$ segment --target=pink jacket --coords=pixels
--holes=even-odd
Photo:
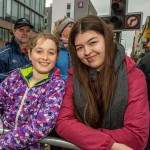
[[[80,122],[75,118],[73,105],[72,101],[73,93],[72,70],[71,68],[69,71],[69,76],[67,81],[67,85],[66,92],[62,106],[56,125],[56,130],[59,135],[68,141],[76,145],[82,149],[87,150],[110,150],[113,143],[116,142],[124,144],[136,150],[144,150],[146,146],[148,138],[149,130],[149,115],[148,100],[146,84],[145,78],[143,73],[138,69],[137,69],[135,64],[131,58],[126,57],[126,64],[128,79],[128,102],[124,117],[124,124],[123,128],[112,130],[102,128],[98,129],[94,129]]]

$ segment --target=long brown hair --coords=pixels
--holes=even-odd
[[[115,45],[113,37],[113,32],[105,22],[105,21],[98,17],[97,16],[89,15],[78,20],[74,25],[70,34],[69,43],[69,48],[68,48],[72,59],[74,75],[75,75],[77,79],[81,84],[86,94],[86,102],[84,107],[82,117],[79,113],[75,104],[75,100],[74,98],[75,112],[77,119],[92,127],[96,128],[99,127],[103,120],[103,118],[109,106],[109,104],[113,97],[115,92],[115,88],[116,82],[113,64],[116,54],[115,49]],[[78,58],[75,46],[75,39],[77,35],[81,32],[83,33],[90,30],[92,30],[104,36],[105,42],[105,57],[103,65],[103,69],[99,72],[96,72],[96,81],[91,84],[89,77],[89,69],[91,69],[87,66]],[[88,123],[87,119],[87,115],[90,119],[92,123]],[[75,83],[74,86],[76,86]]]

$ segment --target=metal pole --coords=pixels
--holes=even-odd
[[[60,138],[52,137],[49,136],[45,138],[40,141],[39,142],[39,143],[43,143],[46,144],[60,147],[67,148],[75,150],[82,150],[80,148],[73,144],[65,140]],[[0,130],[0,134],[1,134],[5,133],[9,131],[8,129],[4,129],[4,131],[1,127]]]
[[[119,43],[121,43],[121,31],[119,32],[115,32],[116,36],[116,41]]]

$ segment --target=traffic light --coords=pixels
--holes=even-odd
[[[124,29],[125,25],[125,21],[126,7],[126,0],[112,0],[111,9],[111,15],[110,22],[112,22],[114,24],[115,30]]]

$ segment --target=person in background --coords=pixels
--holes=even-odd
[[[6,43],[8,44],[4,47],[0,49],[0,82],[4,80],[8,75],[10,72],[17,68],[21,67],[30,63],[27,52],[27,47],[29,39],[30,41],[32,31],[31,31],[33,27],[29,20],[28,20],[24,18],[21,18],[17,20],[12,31],[13,36],[10,43]]]
[[[149,107],[150,109],[150,53],[149,53],[145,55],[138,64],[137,67],[142,70],[145,75],[146,79],[148,93],[148,97]],[[150,132],[149,135],[148,146],[147,146],[149,149],[147,150],[150,150],[150,136]]]
[[[72,29],[74,22],[71,18],[67,17],[63,17],[65,18],[59,20],[55,22],[55,24],[54,28],[53,33],[60,41],[61,45],[59,57],[56,64],[56,67],[60,69],[61,73],[62,76],[64,80],[66,80],[68,76],[68,72],[67,71],[71,66],[71,61],[70,56],[68,52],[68,41],[71,29]]]
[[[61,78],[59,69],[55,68],[55,65],[58,57],[59,49],[59,43],[57,39],[53,35],[46,33],[41,33],[30,40],[28,47],[29,60],[30,59],[32,64],[27,65],[19,69],[19,68],[12,72],[5,80],[0,83],[0,108],[4,110],[3,114],[1,118],[4,128],[9,129],[9,131],[3,134],[0,139],[0,149],[13,149],[40,150],[44,149],[44,144],[38,142],[47,136],[51,131],[54,128],[56,120],[58,116],[65,91],[65,81]]]
[[[148,99],[146,81],[143,72],[137,68],[135,63],[132,59],[125,55],[125,48],[121,45],[114,42],[112,29],[102,19],[97,16],[89,15],[78,20],[74,25],[70,34],[69,44],[68,48],[71,56],[73,67],[68,71],[69,73],[66,85],[66,91],[61,109],[56,124],[56,132],[62,137],[68,141],[76,145],[82,149],[87,150],[144,150],[148,141],[149,127],[149,116]]]
[[[138,64],[137,67],[143,71],[145,75],[147,84],[148,94],[149,106],[150,108],[150,53],[149,53],[147,54],[146,54]]]
[[[105,17],[107,18],[102,18],[110,28],[110,29],[114,30],[115,29],[115,25],[111,22],[109,18]]]

